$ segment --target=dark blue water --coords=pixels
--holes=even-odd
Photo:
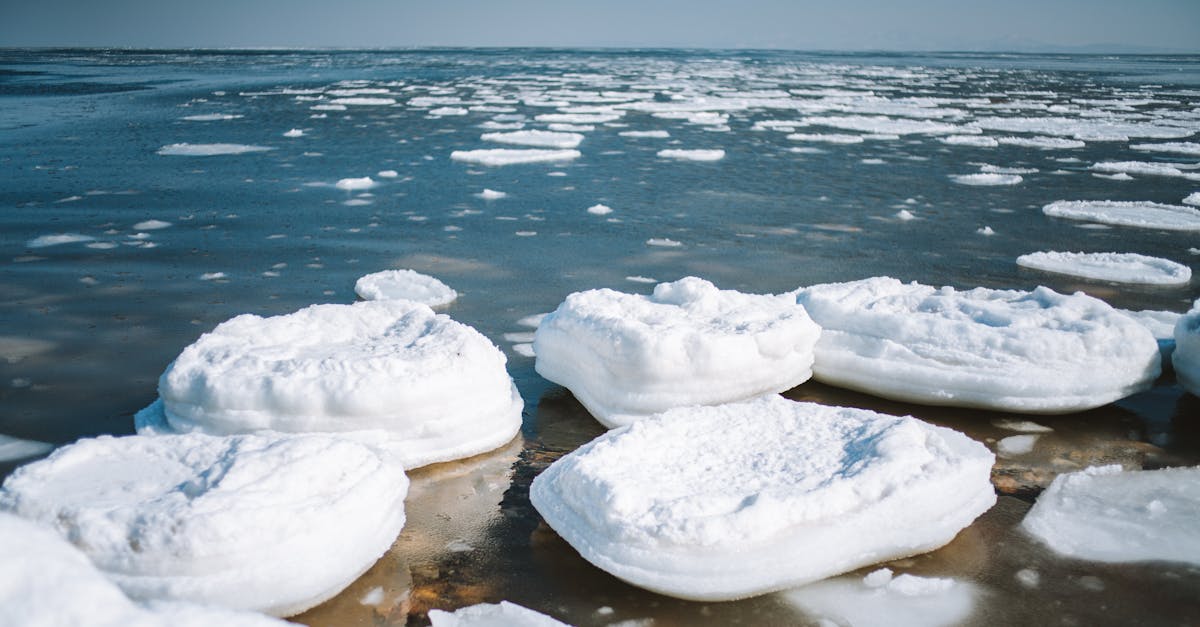
[[[1140,253],[1170,259],[1200,271],[1200,237],[1193,233],[1086,225],[1042,216],[1041,206],[1057,200],[1131,200],[1176,204],[1200,187],[1195,177],[1133,175],[1132,180],[1098,178],[1091,165],[1106,161],[1181,164],[1183,174],[1198,174],[1196,154],[1135,150],[1138,143],[1195,142],[1200,126],[1200,56],[1155,56],[815,54],[768,52],[511,50],[341,51],[200,51],[0,50],[0,393],[0,434],[59,444],[87,435],[132,432],[131,414],[155,398],[155,379],[182,347],[233,314],[280,314],[317,302],[351,302],[358,275],[403,266],[436,276],[461,292],[449,315],[479,329],[508,352],[512,374],[526,401],[525,447],[489,555],[445,572],[414,569],[415,590],[453,600],[479,588],[551,611],[559,603],[579,624],[605,624],[580,608],[615,607],[615,619],[650,618],[721,623],[804,620],[777,600],[728,605],[704,615],[698,605],[662,601],[589,571],[558,546],[553,566],[528,560],[541,530],[521,491],[540,463],[600,433],[572,399],[534,373],[532,360],[513,352],[506,333],[529,332],[517,320],[555,307],[568,292],[598,287],[649,291],[635,276],[669,281],[692,273],[734,290],[765,292],[884,274],[941,286],[1082,290],[1125,308],[1185,311],[1198,294],[1197,284],[1165,288],[1089,281],[1020,269],[1014,257],[1039,250]],[[1111,407],[1055,421],[1056,455],[1077,452],[1142,465],[1200,461],[1199,408],[1167,375],[1155,389]],[[896,121],[927,120],[970,129],[988,117],[1076,120],[1086,134],[1107,123],[1135,125],[1144,135],[1049,150],[1003,144],[987,148],[945,144],[937,134],[915,133],[845,144],[794,141],[760,123],[809,117],[872,116],[886,134]],[[534,117],[574,107],[614,107],[643,101],[726,114],[724,124],[696,124],[629,109],[616,123],[594,125],[572,161],[492,167],[452,161],[451,151],[511,147],[480,140],[486,122],[524,120],[526,130],[547,128]],[[807,383],[792,395],[914,414],[992,441],[1007,434],[990,426],[995,416],[896,405]],[[1166,607],[1170,616],[1185,611],[1177,592],[1197,589],[1194,573],[1173,588],[1139,570],[1107,570],[1102,577],[1133,590],[1131,615]],[[959,577],[967,569],[999,599],[1027,592],[1009,585],[1020,557],[979,555],[944,571]],[[1034,596],[1085,623],[1094,611],[1087,587],[1067,587]],[[949,176],[979,172],[983,164],[1024,170],[1020,184],[982,187],[957,184]],[[260,145],[270,151],[208,156],[161,156],[160,148],[178,143]],[[672,161],[655,156],[663,148],[724,149],[726,158],[713,162]],[[361,95],[395,102],[325,111],[340,90],[373,90]],[[368,176],[379,184],[365,196],[333,187],[339,179]],[[1013,530],[1002,512],[981,524],[986,543]],[[588,578],[604,595],[554,583],[560,571]],[[39,247],[35,238],[58,234],[85,235],[86,241]],[[987,606],[975,621],[1029,615]],[[862,133],[819,125],[797,126],[799,134]],[[623,130],[668,130],[666,139],[622,137]],[[1083,566],[1045,566],[1069,582]],[[168,228],[138,231],[133,225],[151,219],[171,222]],[[489,202],[476,196],[486,187],[509,195]],[[603,218],[585,211],[600,202],[615,210]],[[988,137],[1045,135],[984,129]],[[465,115],[430,115],[446,106],[466,109]],[[205,121],[183,119],[208,113],[238,117]],[[649,246],[650,238],[676,240],[680,247]]]

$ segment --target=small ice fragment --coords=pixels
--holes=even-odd
[[[381,586],[376,586],[363,595],[359,600],[360,604],[370,606],[376,606],[383,602],[385,597],[383,587]]]
[[[541,149],[482,149],[465,151],[453,151],[450,156],[452,160],[491,166],[497,166],[544,162],[566,161],[579,158],[582,154],[578,150],[566,149],[561,150]]]
[[[671,136],[667,130],[656,130],[640,131],[632,130],[630,131],[623,131],[618,133],[620,136],[636,138],[667,138]]]
[[[1015,572],[1015,577],[1020,584],[1028,589],[1037,588],[1040,582],[1040,576],[1039,572],[1031,568],[1025,568]]]
[[[163,146],[156,153],[160,155],[175,156],[201,156],[236,155],[274,150],[272,147],[226,143],[202,144],[177,143]]]
[[[1003,438],[997,444],[997,455],[1006,458],[1018,456],[1030,453],[1033,449],[1039,436],[1034,434],[1032,435],[1016,435]]]
[[[886,585],[893,580],[893,571],[888,568],[881,568],[870,573],[863,578],[863,584],[870,588],[878,588]]]
[[[441,307],[449,304],[457,298],[457,292],[436,278],[407,269],[397,269],[378,272],[360,277],[356,282],[354,288],[357,295],[365,300],[403,299],[423,303],[432,307]]]
[[[903,221],[907,221],[916,219],[915,215],[906,209],[902,209],[895,214],[896,218]]]
[[[532,343],[520,343],[516,344],[513,344],[511,348],[516,353],[522,356],[530,358],[535,358],[536,355],[534,347]]]
[[[369,176],[358,178],[344,178],[339,180],[335,185],[336,188],[348,191],[354,191],[370,189],[377,185]]]
[[[647,277],[639,275],[634,275],[632,276],[626,276],[625,280],[630,282],[650,284],[651,283],[657,283],[658,281],[651,277]]]
[[[484,190],[476,195],[485,200],[494,200],[503,198],[508,195],[506,192],[498,191],[485,188]]]
[[[73,243],[92,242],[95,238],[91,236],[75,233],[60,233],[40,236],[26,242],[26,247],[31,248],[41,248]]]
[[[1183,199],[1182,202],[1187,205],[1200,206],[1200,192],[1193,192]]]
[[[612,213],[613,209],[603,204],[597,204],[590,207],[586,210],[589,214],[598,215],[606,215]]]
[[[965,185],[982,186],[1014,185],[1023,182],[1023,176],[1012,174],[978,173],[977,174],[961,175],[951,175],[950,177],[954,182]]]
[[[43,442],[21,439],[6,435],[0,433],[0,462],[7,462],[25,459],[46,454],[56,447],[52,444]],[[13,384],[21,382],[14,378]],[[29,386],[12,385],[17,388]]]
[[[479,604],[459,609],[453,613],[437,609],[429,610],[428,615],[433,627],[571,627],[546,615],[506,601],[496,604]]]
[[[237,119],[244,117],[243,115],[235,114],[210,113],[208,114],[199,114],[186,116],[180,119],[187,121],[221,121]]]
[[[397,178],[399,175],[397,171],[393,170],[382,170],[377,172],[377,176],[381,178]]]
[[[292,128],[284,133],[283,132],[283,136],[289,138],[296,138],[304,136],[305,132],[301,129]]]
[[[1048,433],[1053,432],[1052,428],[1028,420],[998,419],[991,423],[998,428],[1025,433]]]
[[[531,130],[517,130],[519,131],[486,133],[481,136],[482,140],[486,141],[543,148],[570,149],[576,148],[584,139],[584,135],[577,133]]]
[[[523,317],[517,321],[518,325],[534,328],[536,329],[544,318],[550,314],[546,313],[542,313],[538,314],[535,314]]]
[[[985,236],[990,236],[995,235],[995,231],[989,226],[986,225],[976,230],[977,234]]]
[[[219,272],[211,272],[200,275],[199,279],[203,281],[209,281],[223,279],[227,278],[227,275],[223,272],[217,271]]]
[[[651,238],[645,241],[647,245],[659,247],[669,247],[671,248],[684,246],[681,242],[667,238]]]
[[[174,225],[170,222],[154,219],[144,221],[133,224],[133,229],[139,231],[155,230],[164,229]]]
[[[726,153],[721,149],[665,149],[657,152],[657,157],[691,161],[716,161],[724,158]]]

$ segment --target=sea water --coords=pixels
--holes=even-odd
[[[446,313],[478,329],[503,349],[527,408],[521,440],[490,456],[415,472],[409,527],[384,561],[341,597],[305,616],[310,623],[339,624],[366,612],[400,623],[429,609],[507,598],[581,625],[645,619],[692,624],[802,623],[827,615],[784,594],[731,604],[689,604],[638,591],[587,565],[540,523],[527,498],[528,481],[546,464],[602,431],[569,394],[535,374],[529,353],[530,317],[552,310],[569,292],[601,287],[645,294],[655,283],[696,274],[730,290],[780,293],[804,285],[885,275],[942,286],[1084,291],[1123,309],[1186,311],[1200,294],[1195,284],[1156,286],[1095,281],[1019,267],[1016,257],[1038,251],[1139,253],[1200,269],[1200,234],[1050,218],[1041,209],[1054,201],[1140,201],[1177,205],[1200,188],[1200,57],[570,50],[255,51],[4,50],[0,56],[0,435],[18,441],[0,472],[79,436],[132,433],[132,413],[154,400],[156,378],[185,345],[234,314],[283,314],[317,302],[353,302],[356,277],[395,267],[437,276],[461,294]],[[1184,567],[1103,566],[1054,558],[1014,528],[1031,500],[1057,473],[1112,460],[1134,468],[1200,463],[1200,401],[1182,392],[1169,371],[1153,390],[1088,413],[1038,420],[1053,430],[1006,452],[993,474],[1002,502],[946,549],[892,567],[921,575],[957,578],[977,592],[963,619],[981,624],[1055,618],[1094,623],[1109,602],[1122,620],[1196,621],[1199,575]],[[996,449],[1023,416],[901,405],[808,382],[787,396],[905,414],[956,428]],[[584,135],[574,148],[516,145],[481,136],[522,130]],[[488,158],[462,160],[451,155],[484,150],[555,150],[529,163],[530,153],[474,153]],[[438,515],[456,502],[468,523],[460,530]]]

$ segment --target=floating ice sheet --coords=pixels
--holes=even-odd
[[[813,369],[816,380],[885,397],[912,402],[1037,413],[1065,413],[1097,407],[1150,387],[1160,372],[1159,346],[1147,329],[1100,301],[1081,293],[1063,295],[1041,286],[1030,292],[1007,290],[937,288],[883,277],[852,282],[817,285],[799,290],[797,300],[822,328]]]
[[[282,627],[292,624],[258,614],[173,602],[139,606],[126,597],[121,590],[93,565],[86,556],[48,527],[41,526],[8,513],[0,512],[0,575],[0,624],[16,626],[58,626],[95,625],[131,627],[206,627],[214,625],[229,627]]]
[[[1200,209],[1182,206],[1148,202],[1110,201],[1057,201],[1043,207],[1043,213],[1048,216],[1095,222],[1113,225],[1166,230],[1189,231],[1200,231]]]
[[[611,428],[675,406],[724,403],[788,389],[809,379],[813,346],[820,331],[790,296],[756,295],[717,289],[711,282],[691,276],[675,282],[658,284],[650,297],[602,289],[573,293],[539,324],[534,342],[537,373],[568,388],[600,422]]]
[[[52,527],[86,553],[93,563],[134,599],[187,601],[285,616],[298,613],[334,595],[364,572],[392,544],[404,523],[404,499],[408,483],[402,468],[364,444],[324,435],[248,435],[225,437],[190,434],[175,436],[137,436],[88,438],[57,450],[49,458],[22,467],[9,476],[0,492],[0,508]]]
[[[1076,558],[1103,562],[1174,561],[1200,565],[1200,536],[1195,533],[1196,520],[1200,518],[1200,468],[1180,468],[1129,472],[1115,466],[1090,467],[1084,471],[1059,475],[1039,497],[1021,524],[1024,530],[1058,553]]]
[[[866,410],[793,402],[773,394],[748,401],[717,406],[678,408],[610,432],[558,460],[533,481],[529,498],[548,524],[594,565],[631,583],[661,593],[693,600],[726,600],[752,596],[799,585],[881,561],[922,553],[941,547],[996,501],[989,474],[994,457],[986,448],[958,432],[905,417],[888,416]]]
[[[1165,259],[1133,253],[1085,253],[1044,251],[1017,256],[1016,263],[1021,266],[1043,271],[1105,281],[1157,285],[1185,285],[1191,281],[1191,269],[1187,266]]]
[[[695,161],[716,161],[725,158],[725,151],[721,149],[665,149],[657,152],[657,157],[680,160]]]
[[[474,163],[491,166],[496,166],[529,163],[564,161],[580,158],[581,153],[576,150],[526,149],[478,149],[466,151],[454,151],[451,155],[452,160]]]
[[[356,281],[354,289],[357,295],[365,300],[376,300],[399,299],[414,301],[434,307],[446,306],[457,298],[457,292],[436,278],[407,269],[381,271],[363,276]]]
[[[203,144],[175,143],[163,146],[156,153],[160,155],[179,156],[201,156],[234,155],[275,150],[271,147],[252,145],[225,143]]]
[[[159,378],[160,399],[134,417],[139,433],[198,432],[228,434],[268,430],[283,432],[349,432],[383,430],[375,443],[399,456],[406,469],[468,456],[496,448],[513,438],[520,426],[523,403],[505,369],[504,353],[476,330],[432,311],[427,305],[403,300],[378,300],[345,305],[314,305],[291,314],[264,318],[247,314],[226,321],[185,349]]]
[[[585,138],[582,134],[574,133],[533,130],[517,130],[519,131],[506,132],[486,133],[481,136],[481,140],[501,143],[545,148],[566,149],[576,148]]]
[[[435,609],[430,610],[428,614],[433,627],[569,627],[568,625],[546,615],[506,601],[496,604],[479,604],[459,609],[453,613]]]
[[[960,175],[949,175],[954,182],[965,185],[980,186],[989,186],[1012,185],[1018,184],[1023,181],[1023,177],[1017,174],[977,173],[976,174]]]
[[[26,248],[42,248],[66,244],[91,242],[95,240],[93,236],[75,233],[58,233],[39,236],[26,242]]]

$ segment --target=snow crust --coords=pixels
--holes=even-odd
[[[422,303],[434,308],[447,305],[457,298],[457,292],[436,278],[407,269],[397,269],[378,272],[360,277],[355,284],[355,293],[365,300],[408,300]]]
[[[119,588],[92,564],[86,556],[52,530],[8,513],[0,512],[0,575],[0,624],[16,626],[59,626],[90,625],[110,627],[207,627],[213,625],[233,627],[281,627],[291,624],[259,614],[174,602],[162,602],[139,606],[126,597]]]
[[[657,156],[661,158],[667,158],[680,160],[697,161],[716,161],[725,158],[725,151],[721,149],[665,149],[657,152]]]
[[[986,448],[958,432],[916,420],[858,409],[794,402],[773,394],[747,401],[716,406],[677,408],[610,432],[558,460],[534,480],[529,497],[550,526],[594,565],[635,585],[664,594],[692,600],[731,600],[793,587],[874,563],[941,548],[996,501],[989,474],[994,458]]]
[[[1150,387],[1161,371],[1158,344],[1147,329],[1100,301],[1081,293],[1063,295],[1041,286],[1030,292],[979,288],[963,291],[948,287],[936,288],[886,277],[877,277],[853,282],[816,285],[798,290],[796,299],[822,328],[813,369],[816,380],[902,401],[1035,413],[1065,413],[1094,408]]]
[[[584,135],[577,133],[531,130],[517,130],[519,131],[487,133],[481,135],[481,140],[502,143],[547,148],[568,149],[575,148],[585,139]]]
[[[978,593],[972,584],[946,578],[928,578],[905,574],[893,577],[891,569],[884,568],[873,572],[862,578],[841,577],[818,582],[784,593],[785,598],[808,613],[835,623],[863,627],[946,627],[963,624],[971,616]]]
[[[539,324],[534,340],[537,373],[570,389],[577,399],[604,425],[612,428],[676,406],[724,403],[787,390],[810,378],[814,347],[820,330],[790,295],[755,295],[720,289],[706,280],[690,276],[672,283],[659,283],[649,297],[602,289],[573,293]]]
[[[1142,471],[1123,471],[1119,465],[1088,468],[1084,471],[1059,475],[1040,496],[1021,524],[1024,530],[1057,553],[1080,559],[1105,562],[1174,561],[1200,565],[1200,537],[1195,532],[1195,522],[1200,516],[1200,468],[1177,468]]]
[[[1166,259],[1133,253],[1083,253],[1044,251],[1019,256],[1015,262],[1021,266],[1043,271],[1106,281],[1155,285],[1183,285],[1190,282],[1192,273],[1189,267]]]
[[[5,481],[0,496],[0,508],[58,530],[133,599],[187,601],[285,616],[301,612],[331,597],[353,581],[390,547],[404,523],[403,503],[408,483],[402,468],[364,444],[325,435],[246,435],[226,437],[191,434],[171,436],[98,437],[62,447],[45,459],[19,468]]]
[[[1110,201],[1056,201],[1043,207],[1043,213],[1048,216],[1095,222],[1113,225],[1165,230],[1200,231],[1200,209],[1182,206],[1148,202]]]
[[[1172,360],[1178,382],[1188,391],[1196,396],[1200,396],[1200,300],[1197,300],[1192,309],[1178,320],[1174,329],[1175,350],[1172,356]]]
[[[176,143],[163,146],[156,153],[160,155],[177,156],[201,156],[234,155],[275,150],[271,147],[252,145],[225,143],[202,144]]]
[[[266,318],[246,313],[226,321],[183,350],[158,380],[160,399],[134,417],[139,433],[201,432],[220,435],[258,431],[343,433],[382,429],[374,443],[399,457],[406,469],[469,456],[496,448],[513,438],[521,425],[522,400],[506,370],[504,354],[479,332],[412,300],[380,300],[344,305],[329,304],[309,306],[294,313]]]
[[[560,150],[542,149],[478,149],[466,151],[454,151],[450,154],[452,160],[491,166],[498,166],[516,164],[573,160],[581,156],[580,151],[565,149]]]
[[[432,608],[428,614],[433,627],[570,627],[566,624],[535,611],[507,601],[502,601],[498,604],[490,604],[484,603],[462,608],[452,613]]]

